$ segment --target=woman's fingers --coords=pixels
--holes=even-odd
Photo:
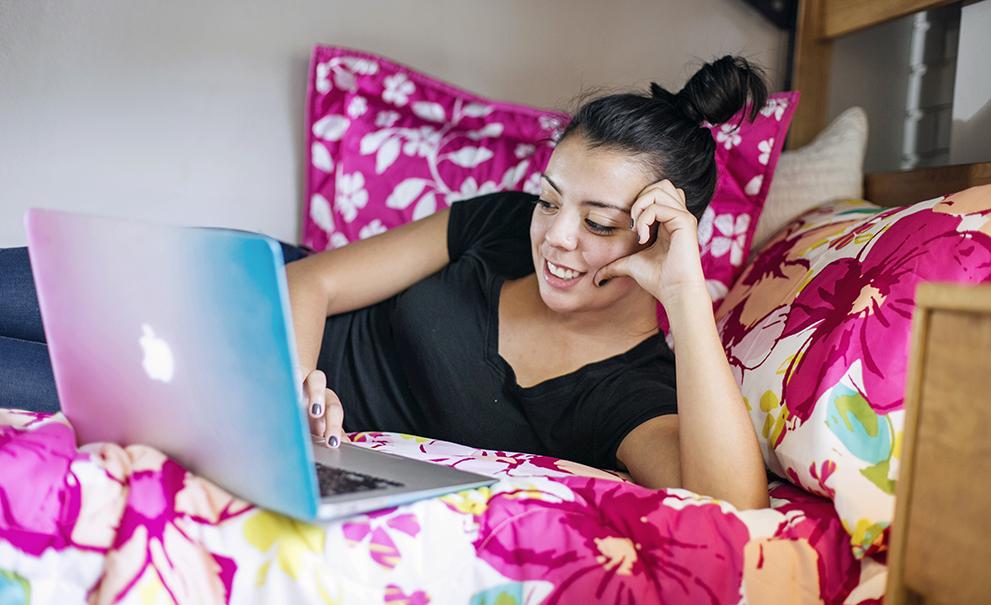
[[[303,395],[309,421],[311,434],[322,435],[325,429],[324,414],[326,406],[325,402],[326,376],[321,370],[314,370],[307,374],[303,383]]]
[[[686,198],[683,190],[675,187],[669,180],[664,180],[647,187],[631,208],[631,216],[634,220],[634,228],[637,232],[639,244],[646,244],[650,238],[650,226],[655,222],[668,223],[682,216],[695,218],[687,209]]]
[[[322,436],[325,444],[331,447],[338,447],[339,444],[347,440],[343,428],[344,410],[340,399],[336,393],[330,389],[325,389],[326,410],[324,418],[325,422]]]
[[[344,410],[339,396],[332,390],[327,387],[326,374],[318,369],[307,373],[303,385],[304,398],[307,403],[307,411],[310,429],[311,433],[322,441],[326,446],[335,447],[347,440],[343,428]]]
[[[650,235],[650,226],[653,221],[644,213],[650,208],[668,208],[676,213],[687,212],[685,200],[683,191],[674,187],[668,179],[647,187],[631,208],[631,214],[638,237],[638,241],[642,244],[648,242]]]
[[[307,375],[304,381],[303,386],[304,397],[308,403],[309,412],[311,417],[319,417],[323,415],[324,396],[324,392],[327,387],[326,380],[326,376],[321,370],[314,370]]]
[[[661,224],[666,224],[679,219],[682,215],[682,211],[668,206],[654,204],[646,209],[642,212],[637,223],[638,241],[641,245],[648,242],[650,237],[650,228],[655,222]]]
[[[599,287],[605,284],[606,282],[615,277],[630,276],[629,268],[630,256],[626,256],[616,260],[599,269],[593,279],[593,284]]]
[[[631,215],[635,220],[644,209],[654,203],[663,203],[668,199],[676,207],[685,207],[684,196],[682,190],[675,188],[670,180],[665,179],[656,183],[654,183],[645,188],[641,192],[631,208]]]

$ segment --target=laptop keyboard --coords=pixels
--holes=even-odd
[[[321,497],[361,492],[394,487],[404,487],[401,483],[373,476],[316,463],[316,469]]]

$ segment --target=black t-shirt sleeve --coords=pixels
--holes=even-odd
[[[599,401],[596,425],[593,430],[594,458],[599,468],[620,468],[615,453],[625,437],[639,425],[655,417],[677,413],[676,388],[659,376],[646,376],[638,372],[631,376],[626,376],[600,384],[597,388]]]
[[[455,262],[465,254],[474,253],[483,257],[500,273],[512,277],[525,275],[533,270],[529,232],[534,206],[537,196],[519,191],[508,191],[489,194],[454,203],[451,207],[448,224],[447,243],[450,262]]]

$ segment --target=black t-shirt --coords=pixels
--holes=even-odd
[[[534,272],[528,231],[536,196],[518,192],[501,192],[455,203],[450,210],[448,234],[449,265],[380,304],[330,317],[327,321],[318,367],[328,374],[328,386],[340,396],[344,406],[346,431],[378,430],[410,433],[489,449],[547,454],[605,468],[616,468],[615,451],[628,432],[647,419],[677,412],[674,355],[657,333],[623,354],[584,366],[576,371],[526,388],[518,386],[512,367],[498,354],[498,299],[502,283]]]

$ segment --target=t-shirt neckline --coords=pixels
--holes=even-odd
[[[588,363],[567,374],[550,378],[525,388],[519,384],[514,369],[498,350],[500,321],[499,316],[499,303],[502,285],[506,280],[505,276],[494,274],[488,289],[486,327],[486,359],[504,378],[508,387],[519,394],[533,397],[546,395],[574,385],[574,380],[598,369],[611,367],[639,359],[650,354],[650,348],[660,337],[660,331],[646,338],[627,351],[605,359]]]

